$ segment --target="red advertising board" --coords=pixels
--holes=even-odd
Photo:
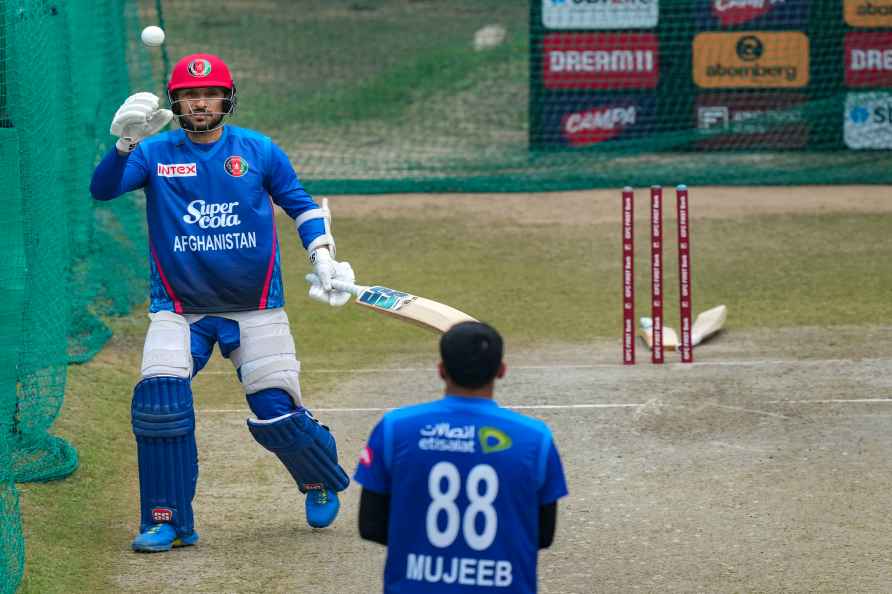
[[[892,31],[885,32],[850,32],[845,35],[845,77],[846,85],[850,87],[892,87]]]
[[[655,88],[659,79],[659,56],[657,35],[645,33],[558,33],[546,35],[543,39],[543,83],[547,89],[610,89]]]

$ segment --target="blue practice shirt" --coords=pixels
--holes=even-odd
[[[319,207],[302,186],[285,153],[267,137],[248,129],[225,125],[220,139],[212,144],[194,144],[181,129],[145,138],[132,153],[121,157],[113,147],[96,168],[91,185],[92,195],[99,200],[109,200],[137,188],[145,189],[151,277],[151,312],[165,310],[180,313],[221,313],[282,307],[284,301],[273,202],[295,219],[308,212],[298,229],[304,248],[326,231],[323,217],[310,212]]]
[[[363,452],[354,477],[367,490],[390,495],[387,559],[384,574],[384,591],[396,593],[485,592],[535,593],[539,508],[568,494],[561,462],[550,431],[544,423],[503,408],[490,399],[446,396],[441,400],[391,411],[376,425]]]

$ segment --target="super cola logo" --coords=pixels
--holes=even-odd
[[[196,224],[203,229],[212,229],[230,227],[236,226],[241,224],[240,218],[235,211],[240,202],[216,203],[209,203],[199,199],[189,203],[186,208],[187,214],[182,217],[183,221],[189,224]]]
[[[787,0],[711,0],[711,8],[713,16],[719,21],[722,26],[731,26],[749,22],[767,14],[776,7],[785,5]]]
[[[615,138],[627,128],[636,125],[638,118],[638,108],[634,105],[606,105],[566,114],[562,119],[561,126],[563,136],[571,146],[581,146],[603,142]]]

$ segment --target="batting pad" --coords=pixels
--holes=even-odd
[[[141,532],[157,523],[168,523],[175,527],[178,535],[192,534],[194,526],[192,506],[198,475],[197,451],[194,432],[195,426],[192,392],[189,380],[176,377],[152,377],[139,382],[134,390],[131,412],[132,425],[137,444],[140,491]]]
[[[268,450],[276,454],[291,474],[302,493],[323,488],[339,491],[346,489],[349,483],[349,477],[339,465],[338,460],[335,439],[328,429],[320,424],[304,408],[297,411],[268,420],[247,419],[247,425],[255,440]]]

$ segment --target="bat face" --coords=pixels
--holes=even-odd
[[[441,303],[396,290],[381,286],[371,286],[363,289],[357,296],[356,303],[374,310],[422,327],[442,333],[446,331],[455,324],[464,321],[476,321],[475,319],[461,311]]]
[[[381,286],[372,286],[362,291],[357,297],[357,301],[361,304],[378,309],[390,312],[396,311],[405,305],[417,299],[414,295]]]
[[[722,329],[726,320],[727,313],[725,305],[720,305],[704,312],[697,316],[692,329],[692,343],[696,346]]]

